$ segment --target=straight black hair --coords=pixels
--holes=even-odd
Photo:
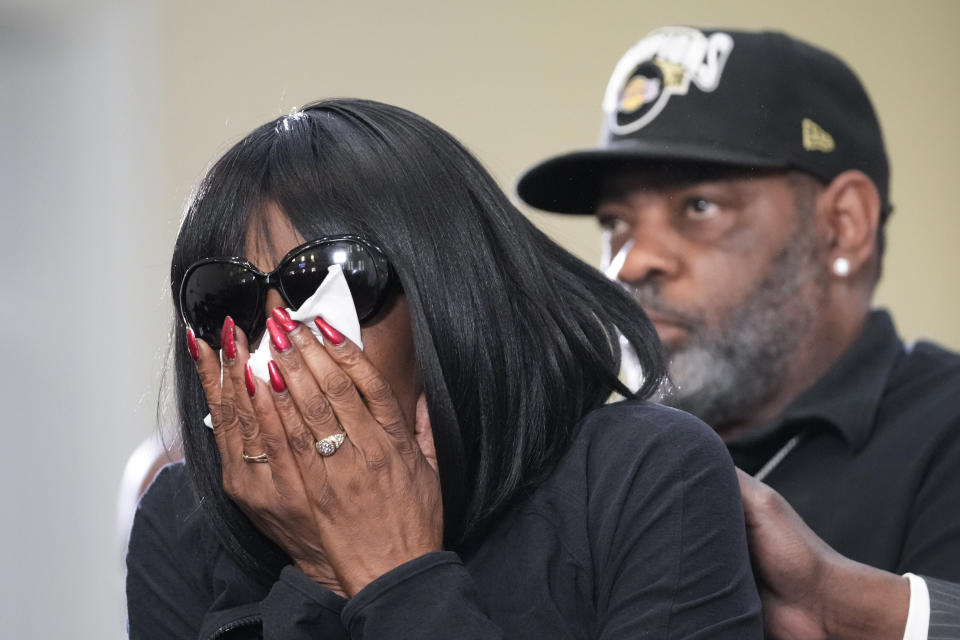
[[[572,442],[581,418],[616,392],[628,397],[648,398],[665,375],[660,343],[646,316],[621,287],[559,247],[534,227],[511,203],[476,159],[445,131],[409,111],[372,101],[340,99],[317,102],[259,127],[231,148],[208,172],[189,205],[175,245],[170,277],[175,302],[185,270],[200,258],[243,255],[247,230],[263,231],[265,206],[276,203],[306,240],[335,233],[355,233],[381,247],[397,273],[408,306],[437,451],[444,506],[445,544],[450,549],[467,547],[519,495],[546,477]],[[187,468],[204,515],[226,550],[253,576],[270,581],[289,560],[260,534],[223,492],[219,455],[212,433],[201,422],[208,410],[192,360],[188,357],[184,323],[177,307],[174,337],[175,390]],[[621,335],[632,346],[646,375],[642,387],[633,394],[618,380]]]

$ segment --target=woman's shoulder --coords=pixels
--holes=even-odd
[[[215,560],[219,553],[216,539],[201,513],[184,463],[180,461],[164,466],[150,485],[137,507],[127,552],[127,600],[141,604],[138,611],[143,612],[145,606],[162,607],[162,603],[176,602],[184,608],[193,607],[203,599],[197,594],[209,594],[212,582],[211,573]],[[185,599],[192,602],[184,605]]]
[[[592,411],[583,418],[575,445],[593,457],[620,458],[638,460],[651,454],[672,459],[703,455],[726,463],[730,460],[724,444],[715,431],[697,418],[685,412],[648,401],[624,400],[606,405]]]
[[[568,518],[565,539],[591,567],[600,601],[606,598],[605,612],[616,611],[620,607],[660,611],[661,618],[642,620],[645,628],[670,628],[670,637],[698,637],[709,626],[711,637],[759,637],[760,619],[758,600],[747,557],[742,507],[733,463],[721,439],[710,427],[687,413],[649,402],[625,401],[600,407],[584,418],[579,435],[567,459],[565,487],[572,497],[580,484],[583,523],[578,529]]]
[[[195,510],[196,505],[184,462],[181,460],[164,465],[158,472],[144,493],[140,503],[139,509],[180,511],[187,510]]]
[[[624,501],[643,500],[652,491],[681,489],[692,477],[714,476],[725,479],[723,484],[736,488],[735,472],[729,453],[719,436],[703,422],[687,413],[647,401],[626,400],[605,405],[592,411],[583,418],[577,436],[542,489],[541,495],[562,496],[578,504],[591,503],[591,496],[604,495],[606,499],[593,502],[594,506],[609,504],[614,509],[619,508],[609,498],[617,496]]]
[[[175,546],[177,541],[186,538],[194,538],[198,540],[202,537],[203,520],[183,461],[178,461],[164,466],[157,474],[142,497],[135,513],[133,531],[131,535],[131,552],[135,549],[137,543],[148,539],[155,543],[163,543]]]

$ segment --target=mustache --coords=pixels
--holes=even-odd
[[[624,287],[648,316],[652,316],[661,321],[676,325],[688,330],[692,330],[703,324],[700,314],[692,311],[678,308],[665,302],[655,287],[650,285],[624,285]]]
[[[650,279],[636,283],[629,284],[619,279],[618,275],[623,266],[627,256],[633,245],[633,239],[627,241],[613,257],[606,255],[603,260],[605,264],[603,271],[607,278],[619,284],[631,295],[648,317],[652,315],[658,319],[678,326],[688,331],[693,331],[704,324],[702,312],[698,312],[682,310],[666,303],[660,294],[660,283],[656,280]],[[605,247],[609,247],[609,243],[605,243]]]

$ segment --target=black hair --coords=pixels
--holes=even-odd
[[[445,545],[450,548],[466,545],[517,497],[548,475],[574,439],[580,419],[615,393],[645,399],[658,387],[665,373],[660,344],[647,317],[623,289],[552,242],[517,210],[475,158],[445,131],[409,111],[372,101],[339,99],[316,102],[257,128],[231,148],[208,172],[188,207],[174,249],[170,278],[175,300],[186,268],[203,257],[243,255],[247,230],[262,221],[266,205],[275,202],[305,239],[337,233],[359,234],[382,248],[398,275],[408,308],[437,451],[444,506]],[[222,492],[218,447],[202,420],[208,410],[186,342],[184,321],[177,307],[174,339],[177,406],[188,471],[204,515],[228,552],[250,573],[267,580],[287,561],[281,550],[266,541]],[[633,394],[618,380],[621,334],[633,347],[646,374],[642,387]]]

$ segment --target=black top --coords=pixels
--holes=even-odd
[[[825,376],[796,400],[773,428],[727,443],[736,465],[754,474],[796,434],[801,440],[768,475],[765,481],[779,491],[817,534],[841,554],[875,567],[898,573],[911,572],[960,582],[960,356],[925,341],[905,349],[887,313],[877,310],[870,315],[862,334]]]
[[[290,640],[328,638],[605,638],[697,638],[746,640],[762,636],[759,600],[749,568],[742,511],[733,466],[719,438],[709,428],[687,414],[648,403],[624,402],[598,409],[586,417],[577,438],[552,475],[502,518],[473,553],[435,552],[410,561],[380,577],[347,602],[318,585],[290,565],[270,585],[261,585],[242,573],[214,539],[192,497],[183,463],[165,467],[138,507],[129,546],[127,590],[131,638],[262,638]]]

